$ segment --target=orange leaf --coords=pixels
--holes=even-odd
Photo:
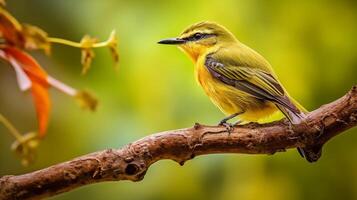
[[[48,125],[49,115],[51,104],[48,93],[48,89],[42,85],[37,83],[33,83],[31,89],[35,104],[38,122],[39,130],[39,137],[41,138],[45,136],[47,129]]]
[[[31,81],[31,91],[33,96],[37,114],[39,130],[39,136],[42,137],[45,135],[47,128],[49,116],[50,108],[50,101],[48,93],[49,84],[47,80],[47,74],[33,58],[28,54],[14,47],[6,46],[0,49],[6,54],[5,59],[9,60],[13,59],[21,66],[25,73]]]
[[[22,67],[26,74],[28,75],[32,82],[37,82],[41,84],[46,87],[48,87],[47,74],[41,67],[36,60],[31,57],[30,55],[23,51],[17,48],[7,46],[3,48],[4,52],[10,57],[14,58]]]

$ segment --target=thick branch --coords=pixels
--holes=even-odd
[[[343,97],[308,114],[307,118],[303,123],[292,126],[285,120],[266,124],[260,124],[252,123],[235,127],[231,134],[227,133],[224,127],[197,125],[191,128],[169,131],[151,135],[118,149],[110,149],[90,154],[28,174],[13,176],[5,176],[0,179],[0,199],[38,199],[51,196],[68,191],[81,186],[97,182],[127,180],[137,181],[142,180],[150,165],[161,159],[171,159],[183,165],[185,161],[189,160],[199,155],[218,153],[272,154],[289,148],[302,147],[309,148],[320,147],[333,137],[357,124],[357,85]]]

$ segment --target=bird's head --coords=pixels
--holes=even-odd
[[[217,47],[237,41],[231,32],[224,27],[216,23],[210,22],[199,22],[201,23],[194,24],[189,27],[182,32],[179,37],[173,38],[165,39],[158,42],[160,44],[164,44],[177,45],[195,61],[196,61],[199,56],[204,54],[208,51],[214,49]]]

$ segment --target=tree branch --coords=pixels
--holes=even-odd
[[[343,97],[308,114],[305,120],[300,124],[292,126],[286,120],[265,124],[252,123],[235,127],[229,135],[225,128],[217,126],[208,126],[196,124],[193,128],[189,128],[164,132],[151,135],[129,144],[119,149],[110,149],[85,155],[70,161],[59,164],[27,174],[14,176],[5,176],[0,178],[0,199],[38,199],[51,196],[68,191],[81,186],[97,182],[127,180],[138,181],[142,180],[150,165],[161,159],[171,159],[183,165],[185,161],[189,160],[199,155],[219,153],[273,154],[289,148],[303,147],[308,148],[320,147],[332,138],[357,124],[357,86],[355,86]]]

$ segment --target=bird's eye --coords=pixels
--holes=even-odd
[[[200,33],[195,33],[193,36],[194,41],[195,40],[199,40],[203,38],[204,34]]]

